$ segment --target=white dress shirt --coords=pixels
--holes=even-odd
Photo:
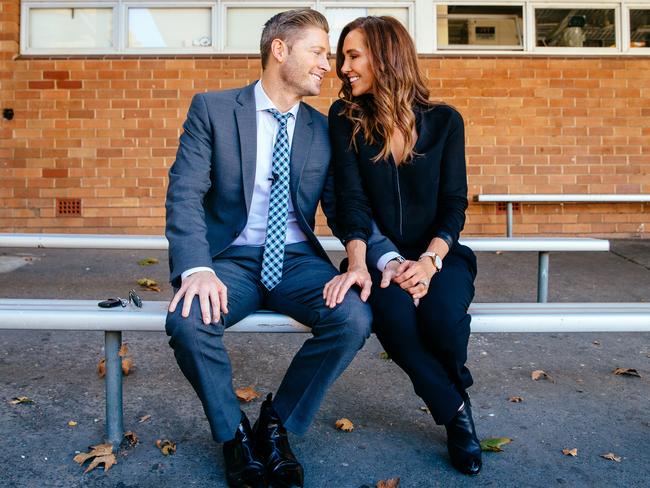
[[[278,109],[264,91],[261,81],[257,81],[254,90],[256,109],[257,146],[256,168],[254,186],[249,212],[246,225],[238,237],[231,245],[238,246],[263,246],[265,242],[269,203],[272,180],[272,157],[274,145],[279,129],[279,123],[267,109]],[[288,204],[287,227],[284,245],[305,241],[307,237],[298,225],[291,198],[289,194]],[[296,103],[288,112],[294,115],[287,120],[287,130],[290,148],[293,141],[293,135],[300,103]],[[198,271],[214,271],[208,267],[195,267],[187,270],[181,274],[182,279]]]

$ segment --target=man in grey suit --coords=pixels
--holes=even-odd
[[[333,188],[327,118],[301,101],[303,96],[318,95],[324,75],[330,70],[327,20],[315,10],[295,10],[276,15],[266,23],[261,40],[262,80],[241,89],[197,94],[192,100],[175,162],[170,170],[166,206],[171,278],[176,293],[169,307],[166,329],[179,366],[200,397],[215,441],[223,443],[228,486],[303,486],[303,468],[290,450],[286,429],[299,435],[305,434],[327,390],[349,364],[370,333],[371,313],[365,302],[370,289],[348,294],[343,302],[331,310],[323,300],[323,287],[337,272],[313,233],[319,199],[330,223],[334,215]],[[221,339],[225,329],[262,307],[289,315],[312,329],[312,335],[296,354],[274,398],[269,393],[253,430],[233,391],[230,361]]]

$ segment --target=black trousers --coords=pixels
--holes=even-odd
[[[451,420],[462,403],[467,397],[466,390],[473,382],[471,374],[465,365],[471,318],[467,310],[474,296],[474,281],[476,274],[476,258],[469,248],[456,244],[445,259],[442,271],[436,274],[431,281],[427,295],[421,299],[418,307],[414,305],[411,295],[392,282],[387,288],[380,288],[381,273],[370,266],[373,286],[369,301],[373,311],[373,330],[391,359],[407,373],[413,384],[416,394],[423,399],[437,424],[446,424]]]

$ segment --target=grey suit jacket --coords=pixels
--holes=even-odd
[[[202,266],[210,267],[213,259],[230,246],[245,227],[252,197],[256,167],[256,109],[253,84],[243,88],[218,92],[201,93],[194,96],[186,119],[175,161],[170,169],[166,205],[166,236],[169,242],[170,280],[173,286],[180,287],[181,273],[191,268]],[[336,235],[333,169],[330,165],[331,152],[326,117],[305,103],[301,103],[296,120],[290,160],[290,195],[299,226],[319,254],[328,259],[314,233],[316,209],[320,201],[330,227]],[[384,249],[378,242],[374,249]]]

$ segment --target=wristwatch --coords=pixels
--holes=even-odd
[[[436,253],[434,252],[425,252],[420,255],[419,260],[420,260],[425,257],[427,257],[431,259],[435,268],[436,268],[437,273],[441,271],[443,265],[441,257]]]
[[[405,262],[405,258],[403,256],[399,255],[389,260],[389,262],[393,261],[397,261],[400,264]]]

